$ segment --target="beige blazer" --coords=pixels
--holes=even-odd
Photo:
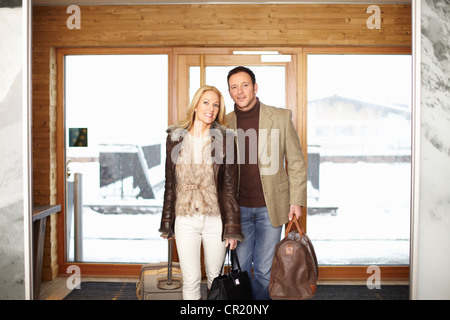
[[[288,222],[289,204],[299,205],[305,208],[306,202],[307,171],[299,139],[292,121],[292,114],[291,110],[278,108],[266,105],[260,102],[259,130],[258,149],[258,163],[265,200],[271,222],[274,227],[280,226]],[[226,115],[229,123],[229,127],[236,130],[237,125],[235,112],[234,111]],[[287,162],[287,167],[285,170],[285,159]],[[239,145],[239,134],[238,136],[238,147]]]

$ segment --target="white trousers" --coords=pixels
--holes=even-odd
[[[203,241],[205,268],[208,288],[210,288],[213,280],[218,276],[224,261],[226,250],[224,241],[222,241],[222,221],[220,216],[193,215],[195,216],[177,216],[175,220],[175,235],[177,248],[183,280],[183,300],[197,300],[201,298],[200,286],[201,282],[201,244]]]

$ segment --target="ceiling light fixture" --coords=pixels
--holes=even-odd
[[[233,51],[233,54],[240,55],[277,55],[280,53],[277,51]]]

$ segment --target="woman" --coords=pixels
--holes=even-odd
[[[214,278],[219,275],[224,259],[226,248],[229,244],[231,249],[235,249],[238,241],[242,241],[239,208],[237,202],[237,185],[238,173],[237,154],[234,138],[226,139],[226,124],[224,99],[219,90],[211,86],[203,86],[196,92],[188,109],[185,118],[176,125],[168,128],[168,135],[166,143],[166,173],[164,200],[160,232],[164,238],[172,237],[174,232],[176,236],[178,253],[183,276],[183,300],[195,300],[201,298],[200,289],[201,276],[200,255],[201,242],[203,242],[205,266],[209,289]]]

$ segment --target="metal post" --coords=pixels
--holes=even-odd
[[[74,176],[74,242],[75,256],[74,254],[75,261],[83,261],[83,226],[82,221],[83,223],[82,216],[83,211],[82,190],[82,173],[75,173]]]

